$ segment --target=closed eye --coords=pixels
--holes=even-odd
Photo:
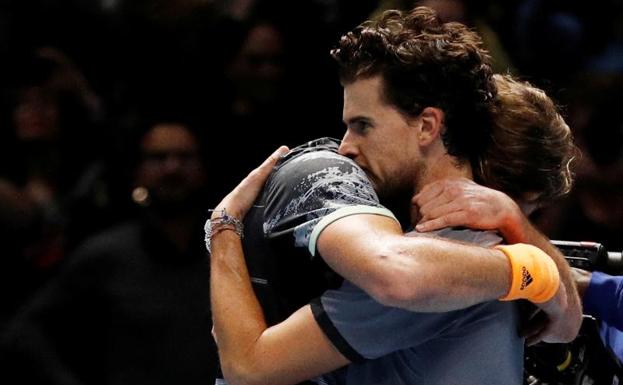
[[[347,124],[347,128],[350,129],[359,134],[365,134],[372,126],[371,122],[367,119],[363,118],[355,118],[350,120]]]

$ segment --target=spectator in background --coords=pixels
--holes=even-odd
[[[224,128],[217,134],[227,142],[235,141],[237,150],[243,156],[228,157],[228,168],[221,171],[219,178],[222,182],[222,186],[231,186],[246,172],[249,162],[259,162],[275,145],[276,137],[285,143],[300,143],[311,139],[310,134],[333,127],[323,122],[329,122],[324,108],[317,108],[311,114],[308,101],[315,97],[315,90],[307,85],[306,80],[293,80],[293,68],[299,73],[306,72],[307,64],[294,63],[291,46],[292,36],[286,36],[282,22],[267,18],[255,18],[239,24],[236,32],[238,45],[227,66],[225,72],[229,85],[225,94],[226,104],[220,117],[220,127]],[[301,41],[295,41],[297,47],[306,47]],[[245,137],[244,141],[239,140],[240,135]],[[323,78],[322,74],[313,73]]]
[[[201,202],[205,197],[207,178],[200,139],[188,126],[177,122],[159,121],[142,133],[138,140],[139,148],[132,154],[138,162],[134,168],[132,198],[141,207],[136,218],[88,239],[67,261],[58,277],[35,296],[12,321],[3,336],[0,363],[2,382],[19,378],[21,383],[58,384],[213,384],[216,353],[210,333],[211,321],[209,302],[209,269],[203,249],[202,221],[205,215]]]
[[[10,314],[28,294],[43,282],[65,254],[88,230],[97,226],[97,208],[106,204],[105,192],[96,188],[101,175],[96,151],[97,129],[102,110],[100,99],[92,90],[83,75],[67,56],[55,48],[45,47],[36,50],[22,58],[16,58],[13,70],[14,78],[5,91],[2,117],[4,126],[0,142],[0,227],[3,243],[9,251],[4,257],[5,268],[1,282],[9,288],[1,293],[12,293],[6,300],[0,322]]]
[[[272,109],[278,102],[283,102],[286,70],[286,57],[284,37],[281,31],[275,23],[268,21],[257,21],[251,23],[246,29],[239,49],[234,56],[227,70],[227,75],[231,82],[233,90],[231,105],[231,111],[234,116],[243,118],[256,116],[268,108]]]

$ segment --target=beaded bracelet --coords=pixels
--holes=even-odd
[[[242,239],[244,236],[243,232],[244,228],[243,223],[238,219],[233,216],[227,214],[225,207],[220,213],[220,216],[213,219],[208,219],[204,226],[205,238],[204,238],[207,251],[211,254],[211,240],[214,235],[223,230],[229,230],[233,231]],[[209,210],[209,212],[215,212],[215,210]]]

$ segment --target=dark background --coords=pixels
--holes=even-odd
[[[178,0],[1,0],[0,5],[0,231],[0,270],[12,277],[10,303],[0,303],[6,318],[55,273],[64,260],[84,239],[127,218],[132,212],[130,163],[135,136],[152,121],[180,121],[195,128],[204,144],[209,188],[205,198],[205,208],[214,206],[241,178],[280,144],[292,146],[322,136],[342,137],[341,91],[329,52],[339,36],[384,7],[410,9],[415,1],[331,0],[242,0],[238,1]],[[577,184],[571,195],[536,213],[535,219],[546,234],[555,239],[600,241],[613,251],[623,249],[623,150],[623,119],[619,110],[623,99],[623,4],[619,1],[544,0],[468,1],[420,1],[438,9],[443,19],[463,21],[481,33],[493,55],[497,72],[510,72],[546,90],[560,106],[584,154],[576,162]],[[16,273],[10,269],[17,264],[28,267]]]

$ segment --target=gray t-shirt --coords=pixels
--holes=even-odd
[[[327,291],[311,304],[315,318],[327,336],[341,353],[351,360],[352,364],[319,379],[318,383],[363,385],[370,384],[481,385],[485,384],[508,385],[521,384],[523,372],[523,340],[518,336],[519,324],[519,312],[516,303],[493,301],[472,306],[466,309],[443,313],[417,313],[381,305],[360,289],[346,281],[340,289]],[[463,229],[459,230],[443,229],[438,235],[457,240],[466,240],[487,246],[498,243],[501,239],[494,234]]]

